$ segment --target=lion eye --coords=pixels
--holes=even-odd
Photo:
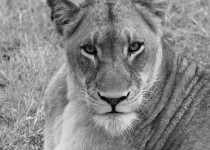
[[[97,52],[96,48],[94,46],[90,45],[84,45],[86,46],[82,46],[81,49],[85,51],[83,52],[86,52],[88,54],[95,55]]]
[[[128,50],[130,53],[134,53],[138,51],[143,51],[144,49],[144,43],[142,42],[137,42],[130,44],[130,45],[128,49]]]

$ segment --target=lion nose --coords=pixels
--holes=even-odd
[[[112,108],[115,108],[116,105],[122,101],[126,99],[127,99],[127,98],[129,95],[129,93],[121,95],[120,97],[118,94],[118,97],[114,96],[114,97],[109,96],[111,95],[107,96],[109,95],[106,96],[106,94],[103,94],[103,95],[99,93],[98,94],[101,99],[101,100],[105,101],[110,104]]]

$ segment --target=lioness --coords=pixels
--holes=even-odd
[[[165,20],[165,13],[169,2],[166,0],[88,0],[78,3],[68,0],[47,0],[48,4],[52,10],[52,19],[55,23],[57,30],[64,38],[66,53],[66,62],[53,78],[46,92],[44,100],[46,101],[46,117],[45,150],[210,150],[210,78],[207,71],[201,66],[188,59],[183,57],[171,50],[170,46],[164,38],[162,30]]]

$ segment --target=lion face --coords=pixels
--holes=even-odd
[[[143,107],[146,100],[144,94],[149,91],[158,79],[159,72],[161,65],[162,56],[161,31],[159,31],[161,24],[161,20],[160,16],[156,16],[146,8],[147,5],[139,1],[123,0],[117,0],[112,2],[100,0],[101,1],[87,1],[79,6],[73,3],[67,2],[63,3],[57,10],[68,9],[68,14],[73,13],[71,18],[64,14],[54,15],[57,25],[58,31],[63,35],[65,39],[67,58],[69,66],[74,73],[80,89],[84,98],[81,99],[92,114],[91,119],[97,127],[101,127],[113,135],[119,135],[131,128],[133,123],[139,118],[137,111]]]

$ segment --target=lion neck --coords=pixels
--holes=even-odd
[[[70,118],[63,118],[70,121],[63,125],[64,132],[68,131],[66,137],[62,137],[64,142],[69,143],[71,149],[86,150],[102,150],[106,149],[125,150],[129,149],[134,150],[142,150],[146,149],[151,150],[159,150],[164,148],[167,140],[174,131],[177,126],[182,126],[183,119],[190,121],[190,117],[186,119],[184,116],[189,115],[192,117],[195,111],[191,111],[190,115],[185,113],[190,110],[189,105],[194,104],[194,97],[188,98],[187,96],[192,93],[197,93],[201,89],[200,85],[205,84],[205,80],[202,77],[203,71],[202,67],[198,66],[194,63],[185,58],[184,58],[170,50],[166,45],[163,50],[163,59],[161,71],[159,75],[160,81],[150,90],[154,91],[147,95],[147,99],[151,100],[147,103],[148,108],[142,108],[139,112],[139,122],[135,124],[132,130],[118,137],[113,137],[109,135],[102,129],[96,127],[89,119],[91,117],[91,113],[85,106],[74,101],[66,108],[64,115],[68,116],[71,114]],[[61,143],[57,149],[63,149],[61,145],[66,145]],[[193,86],[198,88],[193,90]],[[73,135],[70,138],[69,135]],[[202,98],[199,99],[201,102]]]
[[[169,49],[166,44],[163,50],[164,57],[160,77],[161,82],[154,86],[150,95],[148,95],[147,99],[152,99],[151,103],[148,103],[148,107],[142,110],[142,115],[144,119],[138,124],[134,130],[141,131],[138,133],[144,134],[143,140],[140,142],[142,149],[149,149],[155,150],[166,149],[170,147],[170,145],[164,145],[169,139],[172,134],[176,134],[177,131],[180,131],[180,128],[187,125],[190,121],[194,115],[196,110],[194,106],[199,105],[201,101],[205,98],[208,93],[209,89],[208,80],[206,76],[205,70],[202,66],[198,65],[194,62],[180,55]],[[137,138],[139,135],[136,135]]]

